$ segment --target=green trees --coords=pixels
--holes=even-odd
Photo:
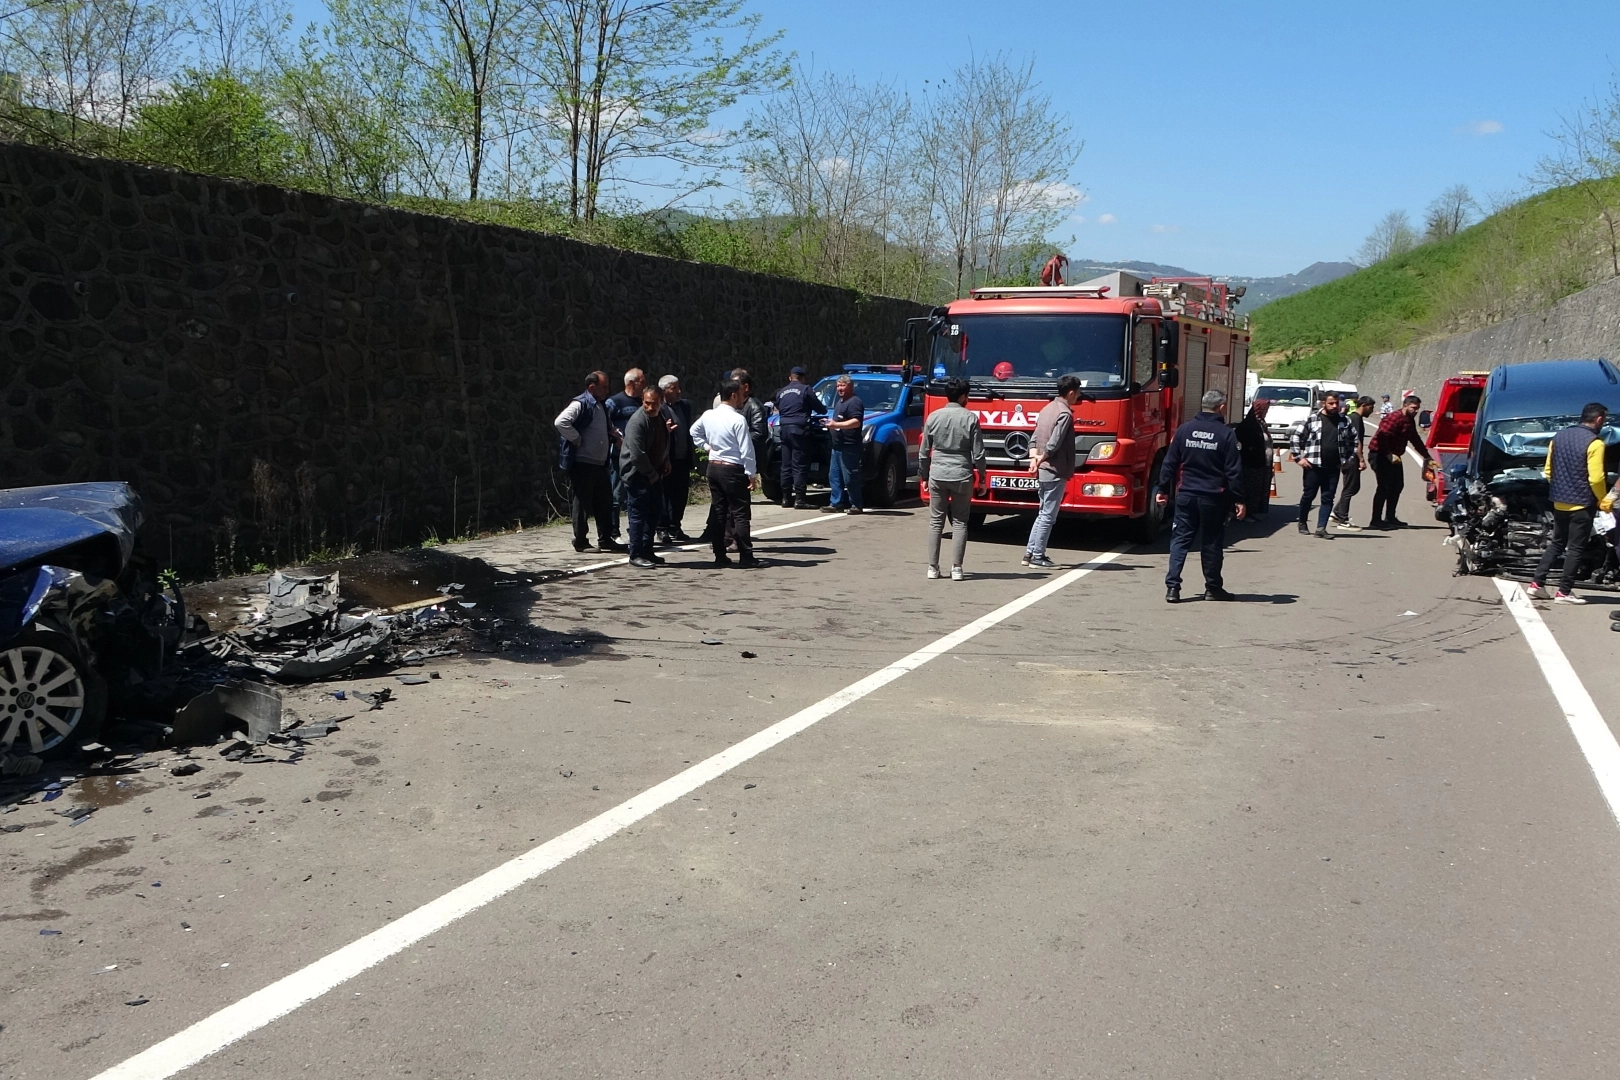
[[[222,69],[211,73],[189,72],[176,85],[156,95],[141,108],[126,138],[126,150],[135,158],[202,173],[267,182],[280,182],[294,172],[297,162],[294,139],[271,115],[271,105],[265,94]]]

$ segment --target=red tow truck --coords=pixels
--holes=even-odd
[[[1160,465],[1176,425],[1198,413],[1202,394],[1218,388],[1241,409],[1251,337],[1247,320],[1233,311],[1242,293],[1210,278],[1139,278],[1122,272],[1078,285],[982,288],[907,325],[907,361],[925,384],[925,415],[945,406],[944,383],[952,377],[965,377],[972,387],[968,406],[980,417],[990,469],[990,489],[972,501],[975,520],[987,514],[1034,514],[1038,508],[1036,478],[1029,473],[1030,439],[1040,409],[1054,396],[1056,379],[1070,373],[1081,381],[1082,397],[1073,410],[1080,467],[1064,492],[1063,514],[1090,519],[1127,519],[1140,540],[1156,537],[1167,518],[1157,500]]]
[[[1448,473],[1455,464],[1464,463],[1468,460],[1476,416],[1487,382],[1489,372],[1464,372],[1443,382],[1433,411],[1420,418],[1427,421],[1428,433],[1426,443],[1437,466],[1426,483],[1426,497],[1434,506],[1437,519],[1449,522],[1449,516],[1443,510],[1447,495]]]

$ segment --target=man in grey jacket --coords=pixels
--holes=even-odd
[[[950,573],[952,581],[964,580],[963,563],[968,534],[972,495],[987,488],[987,461],[978,416],[964,407],[970,390],[968,380],[954,377],[945,383],[946,406],[932,413],[924,425],[918,457],[919,477],[928,492],[930,515],[927,579],[940,579],[939,556],[944,523],[948,509],[953,531],[953,560]]]
[[[1021,565],[1043,569],[1055,569],[1059,565],[1047,557],[1046,546],[1058,515],[1065,489],[1076,470],[1076,442],[1073,407],[1082,395],[1079,378],[1066,374],[1057,381],[1057,396],[1040,411],[1030,446],[1032,450],[1029,472],[1037,478],[1040,507],[1031,531]]]
[[[658,388],[649,386],[642,390],[642,406],[626,420],[619,472],[623,478],[628,521],[630,564],[640,568],[652,568],[666,561],[654,552],[654,538],[662,518],[662,482],[671,470],[669,450],[669,426],[663,414],[663,394]]]

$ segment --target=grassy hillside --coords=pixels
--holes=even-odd
[[[1474,329],[1541,308],[1614,274],[1606,231],[1599,220],[1597,198],[1620,209],[1620,181],[1589,192],[1568,187],[1535,195],[1496,213],[1449,239],[1432,243],[1312,289],[1274,301],[1254,313],[1255,353],[1280,357],[1276,374],[1305,378],[1336,376],[1350,361],[1426,339]]]

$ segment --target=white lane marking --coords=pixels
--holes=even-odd
[[[1585,687],[1538,611],[1518,583],[1497,579],[1494,580],[1565,716],[1571,730],[1592,771],[1613,815],[1620,821],[1620,746]]]
[[[1424,458],[1414,449],[1409,445],[1406,449],[1405,453],[1413,462],[1421,467],[1425,464]]]
[[[164,1080],[326,993],[364,971],[548,871],[731,770],[1057,592],[1122,555],[1128,545],[1104,553],[804,709],[643,792],[604,813],[444,894],[390,923],[217,1012],[96,1076],[93,1080]]]
[[[799,527],[815,521],[825,521],[827,517],[818,515],[818,517],[802,519],[757,530],[750,530],[750,536],[759,536]],[[629,559],[626,557],[567,569],[563,573],[567,575],[576,575],[614,566],[628,565]],[[695,543],[677,547],[672,550],[691,552],[710,549],[709,545]],[[833,520],[848,520],[847,515],[835,515]]]

